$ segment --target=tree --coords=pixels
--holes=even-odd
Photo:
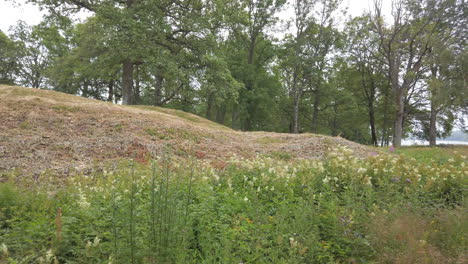
[[[236,18],[240,19],[236,23],[232,23],[229,29],[230,33],[225,48],[228,55],[230,70],[238,81],[244,84],[244,88],[240,92],[240,96],[239,101],[233,113],[231,122],[234,128],[239,121],[241,130],[249,130],[260,129],[261,126],[257,122],[273,111],[268,111],[268,105],[272,106],[271,102],[279,92],[279,84],[275,76],[268,72],[268,67],[275,56],[274,47],[265,30],[274,26],[277,20],[276,14],[284,4],[285,0],[245,0],[241,2],[242,13]]]
[[[18,44],[16,45],[17,51],[17,61],[19,66],[17,74],[18,76],[17,80],[20,85],[36,88],[45,88],[46,79],[44,75],[46,69],[50,63],[48,51],[42,40],[41,30],[40,26],[29,26],[22,21],[19,21],[17,25],[13,28],[12,39]]]
[[[445,16],[445,8],[449,1],[434,1],[430,0],[420,1],[413,0],[409,1],[395,0],[392,3],[392,13],[393,23],[390,27],[386,27],[384,21],[381,10],[381,2],[377,0],[374,3],[374,12],[372,16],[372,29],[379,37],[379,55],[382,56],[387,67],[387,74],[392,90],[394,96],[395,112],[393,134],[393,145],[400,148],[403,135],[403,126],[405,118],[405,101],[409,92],[421,79],[427,69],[424,65],[424,60],[431,52],[431,42],[433,41],[436,30]]]
[[[381,58],[376,58],[378,45],[376,36],[372,34],[369,29],[370,23],[370,16],[366,16],[358,17],[349,22],[347,26],[349,43],[348,50],[348,61],[353,67],[349,69],[358,77],[357,85],[350,85],[356,97],[360,98],[366,107],[368,115],[372,144],[378,146],[378,138],[377,131],[376,118],[377,105],[382,97],[385,105],[388,94],[387,82],[384,75],[384,66],[381,61]],[[386,134],[386,123],[384,121],[382,134]],[[383,115],[386,116],[386,108]]]
[[[17,74],[19,66],[17,62],[17,50],[15,42],[10,39],[7,35],[0,31],[0,84],[14,84],[15,75]]]
[[[295,32],[286,36],[281,57],[280,71],[282,79],[292,103],[293,108],[291,133],[299,133],[299,109],[304,93],[312,93],[314,98],[313,104],[312,121],[312,131],[317,132],[319,107],[323,94],[322,87],[325,81],[325,73],[330,64],[330,55],[334,49],[340,46],[340,34],[333,28],[335,23],[334,12],[337,11],[340,1],[299,0],[293,1],[294,15],[292,22]]]

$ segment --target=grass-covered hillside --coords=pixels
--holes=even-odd
[[[342,139],[315,135],[294,135],[259,132],[251,133],[237,132],[183,112],[151,107],[124,107],[53,92],[1,86],[0,94],[0,263],[253,263],[467,263],[467,214],[465,197],[467,172],[467,147],[423,148],[402,148],[394,151],[369,148]]]
[[[146,165],[150,159],[161,154],[164,147],[169,146],[177,157],[186,157],[188,153],[196,153],[198,158],[215,162],[221,162],[233,156],[252,157],[263,155],[285,159],[317,158],[323,156],[332,146],[346,146],[354,150],[357,156],[366,156],[373,152],[371,149],[338,137],[332,137],[310,134],[295,135],[263,132],[239,132],[197,116],[181,111],[148,106],[122,106],[52,91],[0,85],[0,178],[2,171],[16,170],[20,173],[31,174],[36,177],[45,172],[69,175],[79,172],[91,172],[95,167],[124,158],[131,158]]]

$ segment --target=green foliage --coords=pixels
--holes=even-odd
[[[299,263],[374,262],[391,257],[393,262],[404,260],[413,254],[418,258],[424,258],[423,253],[437,252],[438,261],[447,262],[462,256],[465,251],[462,232],[464,219],[463,180],[467,172],[466,157],[456,156],[453,160],[443,164],[426,164],[407,157],[382,154],[365,159],[353,158],[351,149],[333,149],[324,160],[284,161],[263,157],[252,160],[232,160],[225,169],[219,171],[190,159],[182,162],[170,159],[167,155],[149,167],[128,163],[87,176],[72,176],[65,186],[59,187],[50,182],[16,185],[6,182],[0,184],[0,244],[3,248],[0,257],[13,263],[51,261],[81,263],[103,262],[126,263]],[[407,246],[415,251],[407,251]]]
[[[17,51],[15,43],[6,35],[0,30],[0,84],[14,84],[14,76],[18,70],[17,55]]]
[[[393,138],[402,137],[411,133],[424,139],[447,136],[458,119],[463,123],[462,113],[466,113],[466,60],[463,7],[461,1],[400,1],[398,14],[406,14],[395,19],[395,25],[387,25],[377,4],[372,11],[346,21],[343,30],[339,23],[344,12],[341,0],[301,0],[291,2],[293,12],[282,22],[278,15],[287,5],[285,0],[179,0],[175,2],[166,0],[93,1],[83,0],[28,0],[51,12],[38,25],[29,26],[22,22],[18,23],[8,36],[0,33],[0,82],[54,90],[115,103],[167,107],[199,115],[231,128],[249,131],[261,130],[298,133],[309,132],[339,136],[365,144],[388,145]],[[85,10],[90,14],[84,21],[71,21],[70,14]],[[285,32],[281,37],[273,32]]]

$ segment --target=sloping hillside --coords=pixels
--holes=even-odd
[[[309,134],[284,134],[264,132],[239,132],[191,114],[180,111],[148,106],[122,106],[51,91],[9,86],[0,86],[0,173],[16,169],[36,174],[49,170],[63,174],[75,171],[82,171],[102,162],[123,158],[133,158],[140,162],[145,162],[154,155],[161,155],[165,145],[169,145],[175,155],[183,156],[194,152],[199,159],[217,160],[222,161],[234,155],[248,158],[260,154],[281,158],[319,158],[332,146],[345,145],[354,150],[357,156],[365,156],[373,150],[341,138]]]

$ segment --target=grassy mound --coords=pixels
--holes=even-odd
[[[131,158],[143,164],[161,154],[165,146],[170,146],[176,156],[185,157],[189,153],[197,153],[198,158],[221,163],[234,156],[252,158],[258,155],[270,156],[280,159],[306,159],[323,157],[330,147],[346,146],[354,150],[356,155],[364,157],[375,150],[337,137],[332,137],[308,134],[298,135],[261,132],[245,133],[239,132],[197,116],[181,111],[148,106],[123,106],[79,97],[57,92],[10,86],[0,86],[0,143],[0,175],[6,171],[16,170],[22,174],[31,174],[36,178],[45,173],[52,173],[63,176],[90,171],[97,166],[122,159]]]

